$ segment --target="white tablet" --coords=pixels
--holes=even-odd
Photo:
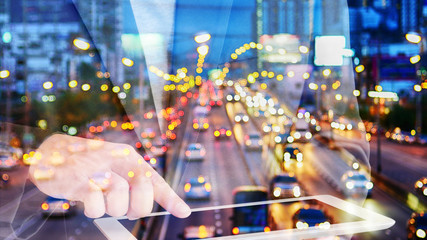
[[[313,196],[296,198],[274,200],[258,202],[197,208],[192,209],[192,215],[199,214],[206,214],[210,211],[227,211],[245,208],[252,208],[265,206],[269,209],[275,206],[290,206],[295,203],[306,207],[310,206],[327,211],[336,213],[327,228],[316,226],[312,226],[301,229],[294,227],[290,227],[287,229],[280,229],[275,222],[274,227],[269,227],[269,231],[265,231],[252,233],[246,233],[234,235],[231,231],[222,233],[218,236],[207,238],[205,239],[247,239],[251,240],[260,239],[303,239],[318,238],[339,235],[344,235],[381,230],[389,228],[395,224],[394,220],[344,200],[328,195]],[[118,221],[126,219],[126,217],[117,218],[110,217],[93,220],[95,224],[105,236],[110,240],[126,240],[137,239]],[[153,217],[171,215],[167,212],[151,213],[148,217]],[[273,217],[269,216],[269,221],[275,221]],[[287,210],[285,214],[292,215]],[[186,221],[185,218],[179,221]],[[270,222],[267,225],[274,225]]]

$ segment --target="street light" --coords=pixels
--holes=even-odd
[[[203,46],[199,46],[197,49],[197,51],[200,55],[205,56],[206,56],[209,51],[209,47],[206,45],[201,45]]]
[[[81,50],[88,50],[90,48],[90,44],[85,40],[78,38],[76,39],[74,39],[73,42],[74,46]]]
[[[411,43],[419,45],[419,54],[410,58],[410,62],[413,64],[416,64],[416,69],[417,77],[419,77],[418,73],[420,69],[420,63],[419,63],[424,52],[424,43],[425,39],[423,38],[421,33],[417,32],[410,32],[405,35],[406,40]],[[415,127],[417,134],[415,139],[419,140],[421,134],[422,126],[422,97],[421,93],[420,93],[416,95],[416,118]],[[420,92],[422,90],[418,87],[414,85],[414,89],[416,92]]]
[[[194,39],[196,42],[197,43],[202,44],[200,43],[205,43],[211,39],[211,35],[208,33],[202,33],[204,34],[199,34],[194,37]]]

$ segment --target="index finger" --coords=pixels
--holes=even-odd
[[[161,176],[156,172],[152,171],[151,181],[152,180],[154,196],[154,200],[164,208],[170,213],[175,216],[179,218],[184,218],[188,217],[191,213],[191,209],[175,192]]]

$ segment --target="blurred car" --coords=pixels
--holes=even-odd
[[[208,118],[202,117],[201,118],[197,118],[193,120],[193,129],[196,130],[204,131],[208,129],[209,127]]]
[[[190,144],[189,144],[186,151],[185,152],[185,159],[188,161],[203,161],[206,154],[206,151],[202,144],[198,143],[192,143]]]
[[[153,141],[150,148],[149,149],[153,157],[165,157],[166,153],[168,149],[167,145],[162,141],[160,140],[155,140],[157,141]]]
[[[419,212],[421,213],[413,213],[410,218],[407,225],[407,234],[408,240],[415,240],[426,239],[427,237],[427,215],[423,212]]]
[[[290,135],[286,133],[280,133],[278,134],[274,137],[274,140],[277,145],[278,144],[287,144],[289,140]]]
[[[141,137],[145,139],[153,139],[156,135],[155,131],[153,131],[155,130],[151,128],[147,128],[143,130],[141,134]]]
[[[233,93],[231,93],[226,96],[226,100],[229,102],[236,102],[240,101],[240,96]]]
[[[45,201],[41,204],[42,213],[43,217],[56,216],[69,216],[73,214],[74,213],[74,209],[75,203],[71,201],[64,199],[56,198],[48,196]]]
[[[210,199],[211,189],[211,184],[206,177],[202,176],[198,176],[200,177],[195,177],[190,179],[185,183],[184,187],[185,197],[186,199],[197,200],[208,200]]]
[[[215,107],[219,107],[223,105],[223,104],[222,100],[218,97],[214,96],[216,97],[212,97],[209,103],[210,106]]]
[[[209,226],[202,225],[198,226],[189,226],[185,227],[183,235],[183,240],[193,240],[207,238],[211,238],[216,236],[215,231],[215,226]]]
[[[8,151],[3,151],[3,149],[0,149],[0,169],[7,170],[12,169],[18,166],[19,165],[18,160],[14,157],[12,153]]]
[[[298,129],[294,131],[291,131],[291,135],[293,138],[295,143],[296,142],[308,142],[312,137],[312,133],[307,129]]]
[[[291,160],[295,160],[298,162],[302,162],[303,160],[303,154],[298,146],[294,144],[286,145],[286,146],[284,150],[283,161],[286,162],[290,162]]]
[[[307,206],[305,207],[300,209],[294,214],[292,218],[293,222],[293,226],[294,226],[298,229],[306,229],[310,227],[316,227],[322,229],[329,229],[331,225],[331,218],[326,215],[324,211],[315,206]]]
[[[341,179],[342,184],[344,185],[343,190],[344,188],[344,192],[347,196],[351,196],[355,194],[358,195],[363,195],[367,192],[367,196],[371,196],[372,189],[374,185],[371,181],[369,181],[366,175],[358,171],[351,170],[344,173]]]
[[[301,189],[296,178],[293,174],[288,174],[284,173],[282,174],[277,175],[271,180],[270,185],[270,198],[273,199],[285,198],[300,197],[301,195]]]
[[[243,113],[240,113],[236,114],[236,115],[234,119],[236,123],[247,123],[249,120],[249,116]]]
[[[427,196],[427,177],[423,177],[419,179],[415,184],[415,188],[416,192],[417,192],[424,195],[425,196]]]
[[[214,131],[214,135],[216,140],[225,139],[227,139],[231,137],[232,133],[233,132],[225,127],[220,127],[222,128],[219,128]]]
[[[260,134],[256,133],[252,133],[250,134],[246,134],[244,138],[245,149],[246,148],[248,150],[262,150],[263,142],[262,138],[261,138]]]

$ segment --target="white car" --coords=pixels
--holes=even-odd
[[[245,148],[249,150],[262,150],[263,142],[262,138],[261,138],[260,134],[256,133],[246,134],[244,140]]]
[[[344,185],[343,190],[344,188],[344,192],[347,196],[351,196],[354,194],[359,195],[363,195],[366,193],[370,196],[372,189],[374,185],[373,184],[368,178],[366,175],[358,171],[348,171],[343,174],[343,175],[341,179],[342,184]]]
[[[206,154],[206,151],[202,144],[198,143],[192,143],[190,144],[189,144],[186,151],[185,152],[185,159],[188,161],[203,161]]]
[[[247,123],[249,120],[249,116],[243,113],[240,113],[236,114],[236,115],[234,119],[236,123]]]

